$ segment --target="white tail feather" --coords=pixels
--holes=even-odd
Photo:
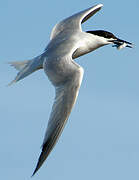
[[[15,68],[15,69],[20,71],[27,65],[29,61],[27,60],[23,61],[19,62],[20,61],[9,62],[9,64]]]
[[[43,63],[44,59],[42,55],[39,56],[31,60],[27,60],[19,62],[20,61],[10,62],[8,63],[12,65],[10,66],[16,67],[14,68],[20,71],[18,73],[14,80],[10,83],[7,85],[13,85],[11,84],[15,83],[20,80],[24,78],[37,70],[42,69],[43,67]]]

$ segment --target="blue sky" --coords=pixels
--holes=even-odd
[[[57,144],[47,160],[39,171],[33,178],[35,180],[39,179],[60,180],[82,179],[109,180],[124,180],[139,179],[139,80],[139,60],[138,56],[139,32],[138,14],[139,0],[125,1],[126,0],[108,1],[104,0],[98,1],[85,0],[67,1],[62,0],[57,2],[53,0],[49,1],[44,0],[34,1],[5,0],[0,2],[0,87],[0,111],[1,117],[0,124],[0,167],[1,171],[0,175],[0,179],[4,179],[25,180],[29,179],[36,165],[39,155],[41,151],[40,147],[42,143],[50,112],[54,96],[54,89],[48,80],[43,70],[34,73],[25,79],[10,87],[5,86],[16,76],[16,70],[10,67],[6,62],[17,60],[23,60],[32,58],[42,53],[48,42],[51,30],[56,23],[64,18],[98,3],[104,3],[104,8],[82,26],[84,30],[104,29],[110,31],[122,39],[133,42],[136,45],[134,49],[125,48],[119,51],[109,45],[95,51],[76,60],[84,69],[84,77],[77,102],[72,112],[68,122]]]

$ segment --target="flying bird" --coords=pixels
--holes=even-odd
[[[82,11],[67,18],[55,25],[53,29],[51,34],[49,43],[42,54],[30,60],[19,62],[11,62],[10,64],[16,68],[19,71],[16,77],[10,84],[12,84],[24,78],[34,72],[40,69],[44,69],[44,71],[51,82],[55,89],[55,97],[54,102],[48,123],[42,146],[42,151],[39,158],[37,165],[32,175],[34,175],[42,165],[54,147],[57,141],[61,134],[70,114],[73,107],[76,101],[81,84],[83,76],[84,71],[82,67],[73,60],[77,58],[94,50],[105,45],[111,44],[115,46],[119,49],[126,47],[132,48],[132,43],[122,40],[118,38],[112,33],[107,31],[101,30],[82,31],[81,24],[88,20],[92,16],[102,8],[103,4],[99,4],[92,7]]]

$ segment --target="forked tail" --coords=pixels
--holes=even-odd
[[[20,80],[24,78],[37,70],[42,69],[43,67],[43,63],[44,59],[42,55],[39,56],[34,58],[34,59],[22,61],[21,62],[17,61],[13,62],[9,62],[9,64],[12,64],[10,65],[16,68],[14,69],[17,69],[19,71],[17,75],[14,80],[10,83],[7,85],[13,85],[11,84],[15,83]]]

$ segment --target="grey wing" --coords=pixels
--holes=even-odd
[[[40,156],[35,170],[33,174],[34,175],[38,170],[46,159],[56,143],[66,123],[71,111],[74,104],[75,104],[78,93],[81,83],[83,75],[83,69],[81,68],[79,68],[77,72],[73,76],[70,80],[66,81],[65,83],[58,87],[56,87],[56,95],[49,121],[44,140],[42,147],[42,151]]]
[[[100,10],[103,5],[101,4],[97,4],[99,5],[96,5],[92,7],[78,13],[73,15],[68,18],[64,19],[64,20],[57,24],[56,24],[51,33],[51,37],[49,38],[51,39],[55,38],[60,32],[64,31],[68,31],[69,33],[69,31],[80,30],[81,32],[81,24],[85,22],[86,21],[98,11]]]

